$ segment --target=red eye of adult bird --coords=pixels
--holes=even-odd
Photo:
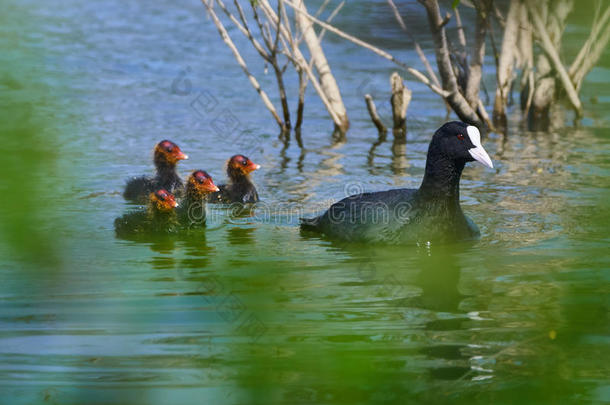
[[[463,134],[459,133],[458,132],[457,137],[459,140],[464,140],[465,138]]]

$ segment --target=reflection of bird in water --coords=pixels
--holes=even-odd
[[[452,313],[458,313],[460,303],[465,296],[459,292],[458,287],[460,275],[460,269],[457,263],[458,258],[451,251],[451,246],[445,249],[441,247],[429,247],[429,254],[422,254],[418,255],[414,267],[421,269],[416,277],[415,284],[422,289],[422,293],[418,296],[418,306],[435,312]],[[450,330],[455,326],[455,321],[451,319],[445,319],[432,321],[427,324],[426,329],[435,330]]]
[[[204,269],[209,266],[210,260],[210,256],[214,254],[215,250],[213,246],[208,245],[205,231],[200,233],[184,235],[180,240],[184,246],[187,257],[181,260],[180,266],[192,271]],[[187,275],[183,273],[181,277],[186,279]]]
[[[241,224],[237,226],[232,225],[227,228],[227,239],[230,244],[235,246],[242,245],[252,245],[255,243],[254,232],[257,227],[250,225],[250,226]]]
[[[469,356],[463,353],[468,346],[457,339],[453,340],[447,337],[447,331],[461,331],[464,320],[463,314],[459,307],[465,296],[459,292],[458,286],[460,275],[459,259],[452,250],[451,246],[445,249],[433,247],[425,254],[418,255],[414,265],[421,269],[414,283],[422,289],[420,296],[416,299],[416,306],[432,311],[435,315],[443,312],[444,316],[428,321],[423,328],[428,332],[430,343],[419,350],[430,359],[445,360],[441,363],[433,362],[429,369],[430,374],[434,379],[451,380],[459,378],[471,369],[468,360]],[[443,339],[438,338],[442,333]]]

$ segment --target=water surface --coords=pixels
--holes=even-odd
[[[419,186],[431,133],[445,121],[443,104],[423,86],[408,80],[414,98],[408,112],[409,131],[407,145],[379,142],[361,97],[368,91],[380,100],[387,98],[390,64],[327,34],[325,48],[344,95],[352,125],[346,140],[333,140],[324,108],[313,96],[307,101],[303,145],[280,142],[273,122],[197,2],[79,2],[70,0],[57,3],[9,2],[2,24],[2,92],[5,152],[3,190],[0,303],[0,382],[4,400],[13,403],[327,403],[564,403],[609,402],[610,263],[608,252],[610,148],[608,52],[589,77],[583,91],[587,114],[580,127],[566,126],[550,133],[531,133],[513,123],[507,135],[490,134],[484,141],[496,168],[468,165],[461,182],[463,208],[482,230],[481,240],[448,245],[378,246],[347,246],[300,235],[296,222],[299,215],[308,215],[351,192]],[[264,167],[254,177],[267,209],[236,218],[223,209],[214,209],[208,231],[194,235],[130,241],[115,238],[112,220],[130,208],[119,195],[127,176],[152,171],[150,148],[163,137],[176,141],[191,158],[180,167],[182,173],[203,167],[220,183],[226,158],[242,152]],[[341,27],[385,47],[418,67],[417,59],[382,1],[350,3],[336,20]],[[587,31],[578,17],[568,28],[574,35],[565,48],[574,54]],[[410,24],[424,23],[417,4],[408,4]],[[261,73],[264,67],[251,57],[253,70]],[[262,83],[274,95],[272,76]],[[379,101],[383,117],[389,117],[388,105]],[[493,70],[485,80],[493,84]]]

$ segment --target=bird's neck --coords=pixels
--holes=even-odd
[[[250,176],[241,172],[232,170],[228,170],[227,173],[230,180],[232,184],[237,185],[247,185],[251,183]]]
[[[189,183],[187,184],[186,195],[186,199],[189,203],[192,202],[203,202],[207,200],[208,194],[208,193],[199,190],[195,187]]]
[[[176,167],[175,163],[168,162],[167,160],[163,159],[155,159],[155,165],[157,170],[157,174],[160,176],[171,176],[175,174]]]
[[[424,200],[433,201],[445,206],[450,209],[459,209],[459,185],[461,174],[466,162],[458,162],[443,155],[428,152],[425,174],[421,185],[419,189],[419,193]]]

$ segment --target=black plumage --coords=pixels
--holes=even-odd
[[[254,203],[259,201],[259,197],[256,189],[250,177],[250,173],[260,168],[260,165],[254,163],[248,158],[242,155],[235,155],[228,160],[227,167],[227,173],[229,180],[228,184],[219,185],[219,191],[210,196],[209,201],[216,203]]]
[[[123,194],[124,198],[130,201],[142,203],[146,201],[150,193],[160,189],[164,189],[172,193],[180,192],[183,185],[183,183],[176,171],[176,166],[178,161],[189,158],[180,149],[176,144],[168,140],[163,140],[156,145],[153,152],[153,159],[156,170],[156,173],[154,177],[145,176],[135,177],[128,181]]]
[[[184,197],[178,209],[179,220],[182,225],[189,228],[199,226],[204,226],[206,222],[207,216],[206,203],[211,193],[218,192],[219,188],[215,185],[210,175],[206,172],[202,170],[195,170],[189,177],[186,183],[184,193]]]
[[[465,163],[476,160],[489,167],[493,167],[492,162],[480,143],[480,134],[477,128],[461,122],[454,121],[445,124],[435,132],[429,145],[424,178],[419,189],[397,189],[379,192],[367,193],[350,196],[334,204],[324,213],[316,218],[302,219],[301,226],[303,230],[321,233],[333,239],[348,241],[399,243],[413,241],[442,241],[476,237],[480,234],[477,226],[464,215],[459,203],[459,181]]]
[[[172,233],[178,230],[179,224],[176,210],[177,204],[173,195],[164,189],[160,189],[150,194],[147,207],[129,212],[120,217],[116,218],[114,224],[116,235],[119,237],[127,237],[135,235],[148,235],[166,233]]]

